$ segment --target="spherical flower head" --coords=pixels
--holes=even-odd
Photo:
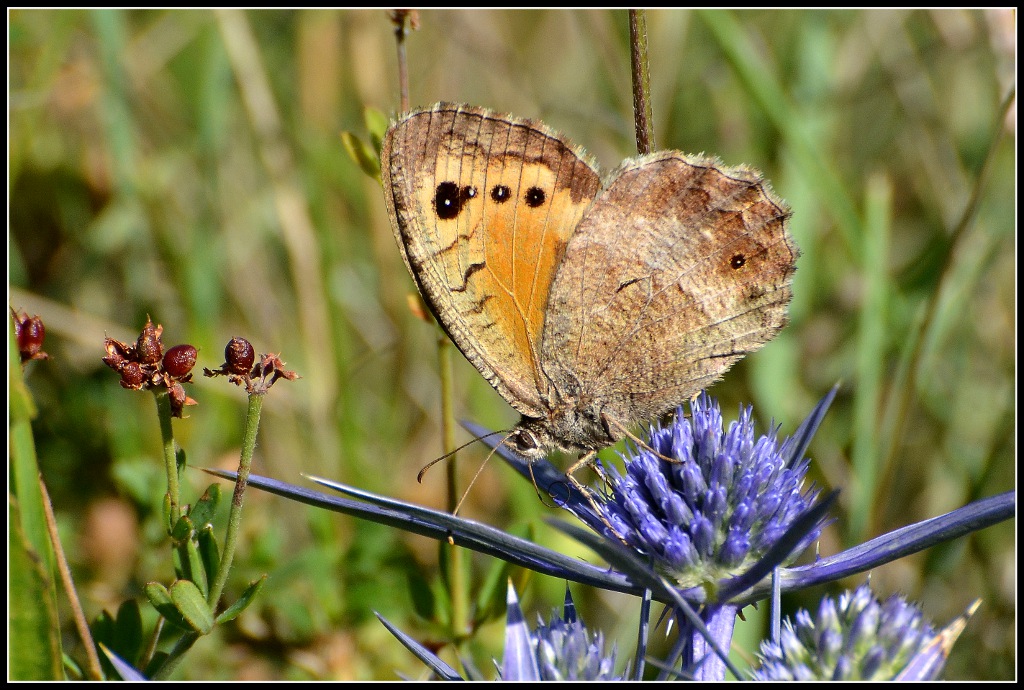
[[[644,446],[623,456],[625,477],[610,467],[611,493],[597,501],[603,515],[583,514],[579,516],[594,528],[616,538],[651,558],[656,568],[684,588],[740,575],[760,558],[784,535],[788,527],[812,505],[819,490],[803,487],[808,462],[800,458],[786,459],[790,439],[777,443],[777,430],[756,438],[751,407],[741,408],[739,419],[724,429],[718,401],[703,393],[691,403],[692,420],[684,417],[681,408],[669,425],[653,427]],[[790,558],[794,558],[820,535],[820,524],[806,534]]]
[[[842,594],[837,601],[827,597],[823,599],[815,616],[801,609],[793,620],[785,619],[780,640],[762,643],[760,657],[762,663],[752,676],[760,680],[895,680],[917,655],[925,652],[926,648],[936,636],[936,632],[917,607],[894,595],[883,603],[878,601],[866,584],[854,591]]]
[[[557,611],[552,614],[550,623],[546,624],[541,620],[532,636],[536,647],[536,654],[541,680],[559,681],[568,680],[621,680],[622,676],[615,674],[616,651],[614,646],[606,655],[604,639],[601,632],[591,633],[579,619],[567,620],[558,615]]]

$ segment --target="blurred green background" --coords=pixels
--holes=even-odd
[[[164,481],[152,396],[124,391],[101,363],[103,336],[133,340],[149,315],[163,326],[166,346],[188,341],[200,349],[200,366],[216,367],[231,336],[247,336],[259,352],[277,352],[303,379],[274,388],[265,407],[254,472],[298,483],[308,472],[434,507],[444,506],[444,472],[438,467],[417,485],[418,469],[440,453],[436,328],[412,316],[406,298],[414,289],[394,244],[379,185],[347,157],[338,134],[350,130],[365,139],[364,108],[398,111],[397,64],[393,27],[384,11],[16,11],[9,15],[9,304],[44,317],[50,361],[31,364],[28,382],[41,411],[34,425],[40,460],[88,616],[116,607],[150,579],[168,580],[169,557],[157,519]],[[1016,83],[1016,15],[1011,11],[650,12],[648,17],[656,146],[717,154],[728,164],[746,163],[763,171],[794,210],[791,229],[802,249],[788,329],[713,387],[729,421],[741,402],[753,402],[763,430],[773,416],[789,434],[830,386],[842,381],[841,392],[811,448],[813,479],[843,492],[819,547],[823,555],[1015,486],[1016,108],[1002,105]],[[433,628],[414,615],[407,581],[437,574],[437,544],[251,492],[230,596],[264,571],[271,576],[260,600],[228,629],[198,643],[181,672],[188,678],[391,678],[422,673],[419,663],[372,617],[376,609],[410,633],[430,639]],[[407,41],[412,103],[464,102],[543,120],[594,154],[606,171],[635,152],[626,12],[425,11]],[[1010,679],[1015,673],[1016,550],[1014,524],[1005,524],[875,570],[871,581],[881,596],[902,591],[942,626],[979,596],[984,601],[954,651],[946,678]],[[242,431],[244,393],[222,381],[202,379],[188,390],[200,402],[174,428],[193,465],[235,468]],[[492,461],[470,493],[463,514],[506,529],[531,529],[548,546],[588,556],[539,520],[556,513],[539,503],[531,486]],[[574,588],[582,616],[631,655],[637,605],[632,598]],[[518,417],[456,352],[456,414],[501,429]],[[532,577],[523,601],[530,619],[560,603],[564,582]],[[470,649],[482,669],[500,652],[501,625],[484,628]],[[761,609],[735,641],[747,650],[762,632]],[[485,453],[479,444],[460,456],[467,482]],[[199,471],[189,471],[186,501],[210,482]],[[791,607],[815,605],[824,589],[786,599]]]

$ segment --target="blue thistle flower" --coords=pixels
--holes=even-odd
[[[779,640],[762,642],[760,667],[752,675],[757,680],[927,680],[936,678],[959,629],[952,637],[945,631],[938,633],[916,606],[895,595],[883,603],[876,599],[868,585],[864,584],[852,592],[845,592],[837,600],[827,597],[822,600],[816,615],[800,609],[792,620],[786,618]]]
[[[793,438],[777,441],[778,428],[756,439],[751,406],[742,407],[739,418],[725,430],[718,402],[703,392],[691,405],[692,420],[684,417],[681,408],[669,425],[652,427],[646,446],[623,455],[625,476],[608,467],[612,492],[597,499],[602,515],[585,509],[578,511],[580,518],[600,532],[619,539],[651,558],[656,568],[684,588],[714,582],[740,574],[761,558],[785,533],[788,527],[813,504],[820,491],[803,485],[809,461],[793,455]],[[805,535],[793,553],[793,559],[820,535],[821,523]],[[658,456],[673,458],[673,463]]]

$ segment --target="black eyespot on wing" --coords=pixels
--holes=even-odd
[[[505,203],[511,196],[511,191],[509,187],[505,185],[495,185],[491,190],[490,195],[493,201],[500,204]]]
[[[540,206],[545,202],[546,196],[544,190],[535,186],[530,188],[526,191],[525,200],[528,206],[535,208]]]
[[[462,192],[457,184],[453,182],[447,181],[441,183],[436,187],[434,201],[435,212],[440,219],[444,220],[448,220],[456,217],[461,210],[464,199],[462,197]]]
[[[465,202],[474,198],[477,196],[477,189],[472,186],[466,186],[461,189],[460,196],[460,202],[464,204]]]
[[[743,267],[746,262],[746,257],[742,254],[736,254],[730,259],[730,264],[733,269],[738,269]]]

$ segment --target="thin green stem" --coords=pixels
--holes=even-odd
[[[459,502],[459,491],[457,473],[457,458],[455,452],[455,420],[453,398],[452,343],[445,335],[438,337],[439,374],[441,386],[441,415],[443,450],[445,454],[450,453],[446,465],[447,508],[450,512],[454,512]],[[469,606],[468,584],[465,580],[463,563],[464,553],[460,548],[447,549],[450,587],[450,598],[452,605],[452,629],[456,638],[462,637],[469,628],[468,616]]]
[[[655,147],[653,128],[653,114],[650,96],[650,78],[647,33],[646,10],[629,9],[629,20],[633,93],[637,149],[640,154],[649,154]]]
[[[172,426],[172,411],[169,396],[165,389],[154,389],[156,403],[162,439],[163,451],[170,505],[170,513],[169,526],[173,526],[180,516],[180,508],[179,469],[177,465],[177,455]]]
[[[59,573],[72,610],[72,616],[85,650],[86,657],[88,662],[87,669],[93,680],[103,680],[104,676],[91,632],[79,599],[67,559],[60,540],[51,501],[41,475],[37,478],[42,496],[47,526],[57,563],[57,569]]]
[[[154,389],[154,393],[162,437],[164,461],[167,477],[169,504],[169,512],[168,529],[172,528],[180,516],[179,469],[177,465],[177,455],[172,426],[172,412],[169,395],[166,390]],[[167,678],[180,662],[184,655],[200,636],[194,633],[187,633],[179,639],[163,664],[153,676],[154,680]]]
[[[215,580],[210,590],[206,601],[214,608],[224,588],[232,561],[240,528],[243,499],[252,462],[262,406],[265,394],[249,394],[249,403],[238,471],[229,516],[229,520],[222,557]]]
[[[263,401],[265,394],[250,394],[249,403],[237,477],[229,516],[229,520],[223,553],[215,580],[208,594],[207,601],[214,610],[226,583],[236,545],[241,522],[241,514],[244,494],[250,472]],[[190,632],[183,635],[176,643],[164,663],[154,676],[154,680],[167,678],[179,664],[184,655],[200,637],[199,633]]]
[[[455,446],[455,425],[453,399],[453,376],[451,352],[452,344],[448,338],[442,334],[438,339],[438,357],[441,399],[441,424],[443,453],[451,453],[446,464],[447,511],[451,512],[455,510],[458,504],[459,491],[457,477],[457,456],[454,452]]]
[[[853,505],[869,505],[877,485],[879,468],[876,457],[879,419],[877,415],[882,395],[886,341],[887,306],[890,302],[889,260],[892,217],[892,183],[884,173],[877,173],[869,177],[865,195],[866,205],[862,248],[859,255],[863,257],[862,278],[864,290],[857,332],[856,365],[858,394],[855,402],[853,420]],[[849,533],[861,540],[867,528],[868,511],[853,511],[850,516]]]
[[[161,634],[167,620],[161,616],[158,617],[153,630],[147,641],[146,645],[141,654],[139,660],[139,668],[146,668],[155,655]]]

